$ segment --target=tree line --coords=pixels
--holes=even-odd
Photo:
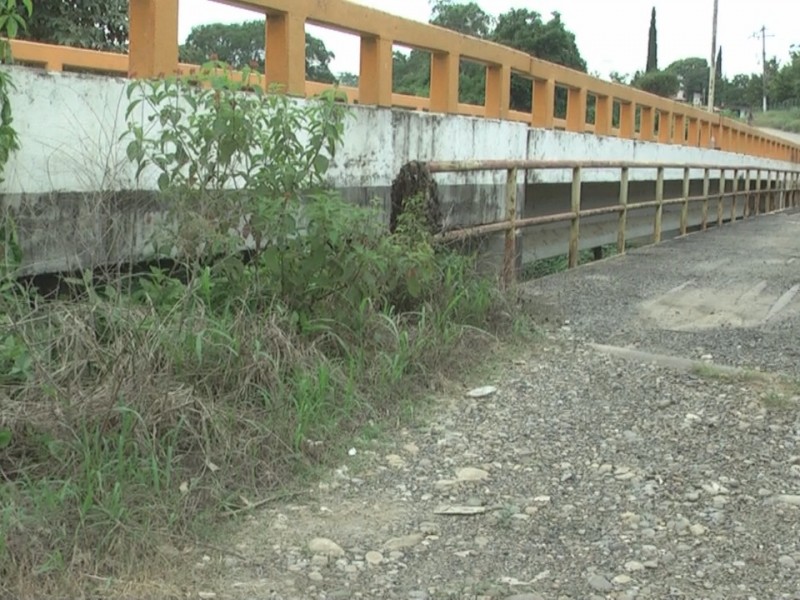
[[[724,75],[722,46],[718,50],[715,63],[715,104],[722,108],[755,110],[761,106],[764,90],[772,106],[790,102],[800,102],[800,47],[795,46],[790,52],[789,60],[781,64],[775,56],[766,62],[766,87],[763,73],[739,74],[729,78]],[[653,7],[649,28],[647,57],[644,70],[636,72],[632,75],[610,74],[613,81],[626,84],[666,97],[674,97],[682,90],[687,101],[691,101],[697,94],[705,106],[707,99],[711,67],[707,58],[689,57],[675,61],[662,70],[658,69],[658,55],[656,11]]]
[[[548,19],[530,9],[512,9],[495,17],[485,11],[475,1],[432,0],[431,24],[511,47],[539,58],[585,72],[587,65],[579,50],[575,36],[566,26],[558,12],[552,13]],[[128,41],[128,0],[37,0],[28,28],[20,37],[32,40],[109,51],[126,52]],[[181,61],[200,64],[214,57],[236,68],[247,66],[263,69],[265,61],[265,28],[263,19],[234,24],[209,24],[195,27],[180,48]],[[706,99],[710,67],[706,58],[690,57],[675,61],[662,69],[658,69],[658,53],[656,11],[652,8],[647,56],[644,69],[631,75],[612,73],[611,79],[666,97],[674,97],[682,89],[688,102],[697,94]],[[757,109],[761,104],[764,83],[762,73],[738,74],[730,78],[723,76],[721,47],[716,72],[716,99],[721,107]],[[430,89],[430,53],[421,50],[395,51],[393,58],[393,90],[398,93],[427,96]],[[773,57],[767,64],[767,94],[771,105],[800,101],[800,50],[790,52],[789,60],[782,63]],[[333,74],[330,62],[336,57],[319,38],[306,34],[306,78],[312,81],[358,86],[358,76],[351,73]],[[482,105],[485,100],[485,67],[463,60],[460,68],[459,101]],[[532,102],[531,82],[515,75],[512,79],[511,104],[516,110],[530,110]],[[566,106],[565,90],[558,89],[555,114],[562,117]]]

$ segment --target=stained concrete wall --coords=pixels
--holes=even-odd
[[[149,237],[163,213],[152,174],[137,182],[119,137],[126,130],[127,80],[11,67],[16,89],[11,96],[15,122],[22,148],[12,157],[0,188],[2,209],[13,213],[18,224],[28,273],[80,269],[105,263],[143,258]],[[754,166],[778,170],[788,164],[715,151],[528,128],[524,123],[355,106],[346,126],[344,141],[329,172],[330,182],[352,201],[364,204],[376,198],[383,201],[388,216],[390,184],[402,166],[412,160],[544,159],[667,162],[686,164],[713,163],[732,167]],[[452,227],[488,222],[502,218],[505,172],[437,175],[448,226]],[[520,215],[567,211],[569,199],[565,192],[571,173],[561,170],[519,174]],[[527,257],[544,257],[563,251],[566,242],[558,226],[528,232],[521,241]],[[613,203],[613,183],[618,181],[618,171],[601,169],[584,172],[586,204]],[[650,199],[655,170],[633,170],[631,202]],[[594,246],[608,231],[592,233],[589,221],[581,243]],[[684,173],[679,169],[666,173],[668,191],[673,189]],[[632,218],[632,229],[643,230],[646,217],[639,224]],[[702,176],[701,171],[692,171],[693,180]]]

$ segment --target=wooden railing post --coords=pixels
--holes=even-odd
[[[684,168],[682,193],[683,201],[681,208],[680,225],[680,232],[682,236],[686,236],[688,229],[689,198],[690,192],[690,168]]]
[[[178,0],[129,0],[129,78],[154,78],[174,75],[178,68]]]
[[[360,55],[359,100],[361,104],[389,107],[392,105],[392,54],[393,44],[391,40],[375,36],[361,36]]]
[[[533,83],[532,126],[541,128],[552,129],[554,121],[555,83],[553,79],[542,80],[537,78]]]
[[[587,91],[584,86],[579,88],[569,88],[568,93],[566,121],[566,127],[567,131],[580,133],[585,132],[587,103]]]
[[[266,24],[266,66],[265,79],[268,86],[275,86],[283,93],[294,96],[305,96],[305,17],[298,13],[291,13],[268,13]]]
[[[578,266],[579,258],[580,215],[581,205],[581,167],[574,167],[572,174],[571,203],[571,212],[574,214],[571,220],[568,255],[568,268],[574,268]]]
[[[456,113],[458,109],[459,91],[459,75],[460,59],[458,54],[446,52],[432,52],[431,59],[430,102],[430,111],[441,113]]]
[[[509,223],[509,227],[506,231],[502,283],[507,288],[512,286],[516,280],[517,246],[516,242],[517,238],[517,230],[516,226],[517,216],[517,187],[518,171],[515,167],[507,171],[507,177],[505,198],[506,212],[506,219]]]
[[[510,106],[511,68],[506,65],[489,65],[486,70],[486,82],[485,93],[486,117],[491,118],[504,119],[508,117]]]
[[[629,193],[629,168],[624,166],[621,170],[619,197],[619,203],[622,208],[619,214],[618,224],[617,245],[617,250],[619,254],[624,254],[626,250],[627,209]]]
[[[717,225],[718,227],[722,226],[724,218],[723,213],[724,203],[726,184],[726,169],[720,169],[719,192],[717,203]]]
[[[654,230],[653,237],[654,243],[660,243],[662,236],[663,203],[664,197],[664,168],[660,166],[657,170],[656,191],[655,197],[656,203],[656,208],[654,224]]]
[[[709,206],[710,184],[710,169],[706,168],[704,170],[703,193],[702,216],[701,229],[706,231],[708,224],[708,210]]]

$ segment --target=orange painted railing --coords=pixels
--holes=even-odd
[[[800,146],[728,118],[531,57],[523,52],[420,22],[408,20],[344,0],[216,0],[222,3],[260,12],[266,16],[266,85],[278,85],[288,94],[302,96],[320,92],[324,85],[305,81],[305,25],[309,23],[360,36],[360,75],[358,88],[343,88],[351,101],[367,105],[404,107],[435,112],[517,120],[542,128],[562,128],[568,131],[680,145],[709,148],[800,163]],[[134,77],[154,77],[185,71],[193,67],[178,62],[178,0],[130,0],[130,56],[14,41],[12,50],[17,60],[40,65],[49,70],[78,69],[112,73]],[[430,96],[426,98],[392,93],[392,53],[395,44],[431,52],[431,75]],[[486,102],[482,107],[458,103],[459,69],[462,59],[486,65]],[[530,79],[533,92],[533,107],[530,113],[514,111],[510,106],[511,73]],[[554,101],[557,86],[567,90],[566,119],[554,117]],[[594,97],[595,123],[586,123],[589,98]],[[619,111],[619,127],[612,126],[615,104]]]

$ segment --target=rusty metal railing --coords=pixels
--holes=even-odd
[[[581,218],[618,213],[617,236],[617,249],[620,254],[625,253],[628,213],[633,210],[654,209],[652,236],[653,243],[661,243],[664,206],[681,205],[679,231],[682,236],[687,234],[689,226],[689,205],[702,201],[701,230],[709,227],[709,204],[716,199],[716,226],[722,226],[725,221],[724,200],[731,198],[730,221],[738,221],[737,199],[745,197],[742,219],[800,206],[800,169],[768,169],[758,166],[732,166],[709,164],[693,165],[651,162],[597,161],[489,160],[479,161],[451,161],[429,162],[425,166],[431,174],[507,171],[504,198],[505,219],[446,231],[437,237],[443,241],[462,240],[491,233],[506,232],[501,282],[507,286],[516,281],[517,235],[521,229],[569,221],[568,268],[578,267]],[[518,178],[520,172],[571,169],[570,209],[564,212],[525,218],[518,217]],[[582,208],[582,175],[590,169],[620,169],[619,201],[615,205],[586,209]],[[629,203],[630,172],[634,169],[656,169],[654,200]],[[675,198],[664,198],[665,174],[666,170],[682,170],[682,194]],[[703,170],[703,194],[690,196],[691,172]],[[719,176],[719,189],[711,194],[711,173]],[[732,174],[730,191],[726,190],[728,173]],[[751,211],[751,199],[755,200]]]

